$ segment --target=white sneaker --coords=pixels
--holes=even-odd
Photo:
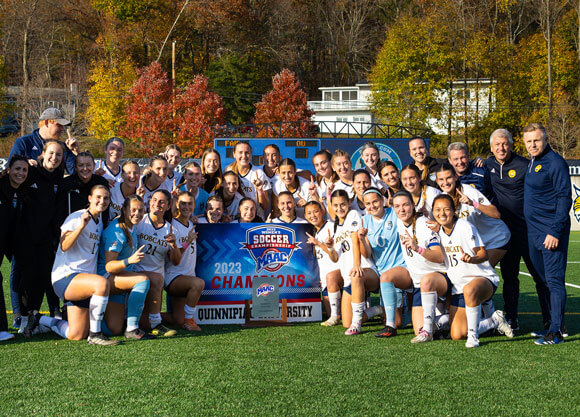
[[[465,346],[467,347],[465,348],[476,348],[480,346],[479,341],[477,338],[468,336]]]
[[[339,316],[331,316],[330,318],[325,321],[321,323],[321,326],[328,327],[330,327],[338,325],[340,323],[340,319]]]
[[[18,330],[18,334],[22,334],[24,333],[24,329],[27,327],[28,321],[28,316],[24,315],[22,316],[21,317],[21,324],[19,329]]]
[[[497,324],[497,328],[498,332],[505,335],[509,338],[513,338],[514,336],[513,330],[510,325],[506,320],[504,315],[502,311],[497,310],[492,314],[492,318]]]
[[[14,334],[12,334],[6,331],[0,331],[0,341],[5,341],[13,339],[15,337]]]
[[[418,334],[411,341],[412,344],[419,343],[428,342],[433,340],[433,336],[422,328],[421,328]]]

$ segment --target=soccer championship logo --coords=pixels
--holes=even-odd
[[[271,272],[277,271],[285,265],[289,263],[295,249],[300,249],[299,242],[296,241],[294,230],[289,227],[269,225],[267,226],[260,226],[247,230],[246,235],[246,242],[241,242],[242,248],[247,249],[256,264],[256,273],[264,270]]]
[[[580,188],[574,184],[575,185],[573,185],[576,196],[574,200],[573,207],[573,213],[575,218],[578,223],[580,223]]]

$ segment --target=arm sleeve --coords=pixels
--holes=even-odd
[[[555,214],[551,228],[552,232],[551,234],[558,239],[561,239],[562,235],[568,231],[570,220],[569,213],[572,202],[571,188],[571,184],[568,166],[563,159],[559,159],[554,162],[552,170],[552,184],[555,191]]]

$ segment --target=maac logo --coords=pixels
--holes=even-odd
[[[573,207],[573,212],[574,216],[578,223],[580,223],[580,188],[574,184],[575,185],[573,185],[576,196],[574,200]]]
[[[269,226],[260,226],[247,230],[246,235],[246,242],[240,242],[243,248],[247,249],[256,264],[256,273],[265,270],[271,272],[277,271],[283,266],[289,263],[295,249],[300,249],[300,242],[296,242],[295,233],[293,229],[282,226],[267,225]]]
[[[511,178],[514,178],[516,174],[516,171],[512,169],[513,170],[509,170],[508,172],[508,176]]]
[[[275,289],[272,285],[264,283],[257,288],[256,294],[258,297],[262,296],[266,296],[271,293],[273,293]]]
[[[540,164],[536,166],[534,170],[536,171],[534,172],[539,172],[541,170],[542,166],[541,164]]]

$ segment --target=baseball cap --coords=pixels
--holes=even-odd
[[[40,121],[45,120],[54,120],[59,124],[64,126],[69,125],[72,123],[64,117],[64,113],[60,110],[56,108],[46,108],[42,113],[39,119]]]

